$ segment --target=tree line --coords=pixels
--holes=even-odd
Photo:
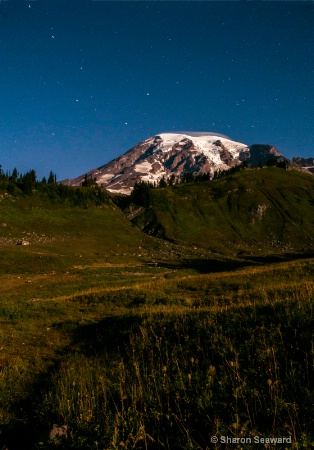
[[[37,176],[35,170],[30,170],[24,174],[18,172],[16,168],[13,169],[12,173],[8,171],[4,172],[2,167],[0,164],[0,188],[5,189],[12,195],[16,189],[18,189],[27,195],[31,195],[34,189],[38,189],[42,185],[51,184],[55,184],[57,180],[56,174],[51,171],[48,177],[49,178],[43,177],[41,181],[37,180]]]
[[[44,177],[38,181],[35,170],[30,170],[24,174],[18,172],[15,167],[12,172],[4,172],[0,164],[0,190],[7,191],[10,195],[15,196],[23,195],[30,196],[37,192],[41,195],[47,198],[52,202],[58,202],[67,203],[73,206],[86,207],[91,204],[96,206],[100,206],[109,202],[109,197],[106,191],[95,183],[82,183],[82,187],[73,187],[57,183],[57,175],[51,170],[48,178]]]

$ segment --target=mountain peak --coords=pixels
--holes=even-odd
[[[97,184],[103,186],[110,191],[119,193],[130,194],[135,183],[142,181],[153,183],[158,183],[163,177],[168,178],[173,175],[178,178],[184,173],[191,173],[198,175],[209,173],[212,178],[215,172],[229,169],[241,164],[246,160],[250,160],[251,156],[250,148],[253,148],[254,162],[258,161],[258,153],[264,159],[268,157],[276,158],[282,156],[273,146],[263,145],[257,145],[250,147],[246,144],[234,141],[220,133],[204,132],[165,132],[155,135],[139,143],[121,156],[98,168],[87,173],[88,178],[95,179]],[[79,186],[84,180],[85,174],[72,180],[63,180],[64,184]]]

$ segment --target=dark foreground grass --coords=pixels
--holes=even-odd
[[[129,328],[122,319],[111,324],[122,342],[114,349],[107,343],[108,321],[96,325],[95,342],[83,345],[80,351],[63,361],[58,371],[53,375],[50,388],[45,393],[40,412],[48,423],[52,418],[71,427],[73,435],[65,445],[70,448],[134,448],[201,449],[212,448],[210,436],[228,436],[232,438],[277,437],[291,437],[292,448],[310,448],[313,444],[314,403],[313,384],[313,337],[314,325],[311,305],[305,305],[300,309],[293,299],[288,305],[245,307],[221,313],[203,312],[175,315],[161,314],[144,318]],[[234,448],[233,445],[216,445],[216,448]],[[248,443],[243,448],[256,448]],[[55,442],[49,442],[52,449],[56,447]],[[45,442],[42,448],[50,448]]]
[[[15,340],[25,338],[30,322],[46,329],[38,332],[32,360],[37,372],[31,370],[27,355],[17,351],[14,358],[2,366],[1,377],[2,445],[6,444],[10,450],[23,448],[36,449],[177,449],[286,448],[303,449],[314,448],[314,379],[313,260],[307,259],[204,275],[188,276],[183,273],[181,278],[158,279],[131,286],[127,289],[110,288],[47,301],[46,306],[39,303],[24,309],[24,316],[14,317],[14,310],[3,313],[2,322],[10,321]],[[54,423],[68,426],[68,437],[49,439],[49,431]],[[291,438],[291,443],[281,444],[254,443],[254,438]],[[210,436],[228,436],[233,442],[212,444]],[[41,356],[45,353],[48,361],[45,374]],[[246,439],[246,444],[235,444],[236,439]],[[45,308],[51,312],[50,320],[45,313]],[[29,353],[30,341],[25,341]]]

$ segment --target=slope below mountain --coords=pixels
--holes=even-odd
[[[263,169],[247,169],[213,181],[188,184],[180,184],[162,189],[151,189],[150,194],[150,207],[143,209],[137,215],[133,214],[132,222],[148,233],[163,237],[177,243],[183,242],[223,253],[230,253],[244,252],[253,253],[261,251],[273,253],[310,250],[314,250],[314,181],[313,176],[291,170],[287,171],[276,168],[267,168]]]

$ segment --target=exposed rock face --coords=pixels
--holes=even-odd
[[[283,157],[274,146],[269,145],[265,144],[255,144],[250,146],[250,156],[249,160],[251,165],[255,166],[259,164],[265,164],[268,160],[273,159],[280,160],[278,161],[283,161],[284,159]]]
[[[209,173],[212,179],[215,172],[229,169],[241,164],[246,160],[253,165],[266,162],[270,158],[278,158],[282,157],[275,147],[268,145],[254,145],[250,147],[245,144],[233,141],[227,138],[210,134],[190,133],[194,135],[174,133],[162,133],[141,142],[124,154],[112,161],[98,168],[87,173],[88,177],[96,180],[97,184],[103,186],[110,191],[129,194],[136,182],[143,181],[154,183],[158,183],[163,177],[168,178],[173,174],[176,178],[187,172],[196,175]],[[84,175],[73,179],[61,181],[64,185],[80,186],[84,180]]]
[[[256,220],[261,221],[269,206],[265,204],[260,204],[262,205],[258,205],[255,209],[252,210],[252,223],[255,223]]]

